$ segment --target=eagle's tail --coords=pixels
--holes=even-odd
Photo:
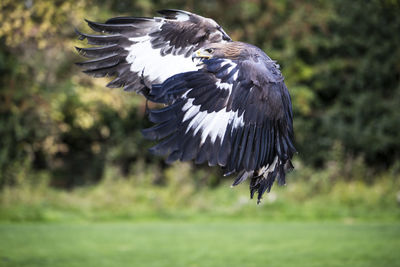
[[[263,167],[255,171],[251,172],[243,170],[239,174],[237,178],[231,186],[235,186],[239,184],[245,180],[250,177],[250,197],[253,198],[255,193],[258,192],[257,199],[257,204],[259,204],[265,192],[269,193],[274,182],[277,178],[279,185],[286,185],[286,173],[290,171],[294,168],[290,160],[288,159],[284,162],[276,156],[272,164]]]

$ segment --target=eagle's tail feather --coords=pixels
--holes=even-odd
[[[252,199],[257,191],[257,203],[260,204],[262,197],[265,192],[269,193],[274,182],[277,179],[279,185],[286,185],[286,173],[292,170],[293,166],[290,160],[282,161],[276,157],[275,161],[270,166],[262,168],[254,172],[250,182],[250,196]]]

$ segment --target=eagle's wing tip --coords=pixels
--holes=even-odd
[[[78,36],[78,40],[82,41],[83,40],[87,37],[75,27],[74,30],[75,32]]]

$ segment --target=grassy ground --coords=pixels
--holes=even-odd
[[[298,168],[285,187],[274,186],[273,191],[265,196],[261,205],[249,199],[247,184],[230,189],[228,180],[214,188],[199,184],[197,179],[188,179],[190,172],[181,164],[177,164],[168,177],[168,183],[163,186],[155,186],[148,177],[132,177],[128,179],[118,179],[119,175],[109,175],[98,184],[77,188],[71,191],[59,190],[49,187],[45,179],[29,179],[16,186],[5,187],[0,193],[0,266],[49,266],[54,267],[101,266],[183,266],[187,267],[202,266],[312,266],[400,266],[400,181],[397,174],[381,174],[374,183],[362,182],[361,173],[342,180],[337,170],[328,169],[319,171]]]
[[[398,249],[400,245],[400,224],[368,223],[345,224],[341,223],[320,223],[312,222],[290,223],[214,222],[210,223],[202,222],[185,223],[163,222],[151,222],[149,223],[54,224],[0,224],[0,266],[50,266],[54,267],[65,266],[71,267],[78,266],[236,266],[394,266],[400,266],[400,256]]]

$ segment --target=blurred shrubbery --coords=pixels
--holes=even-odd
[[[280,63],[293,99],[295,129],[298,152],[297,166],[305,165],[310,170],[308,175],[300,174],[301,178],[313,177],[314,168],[323,168],[315,173],[321,174],[334,163],[344,164],[337,172],[337,180],[356,176],[369,182],[376,180],[376,174],[390,168],[394,173],[391,177],[398,177],[400,153],[400,14],[400,2],[387,0],[355,1],[291,1],[287,0],[271,1],[264,0],[246,1],[233,0],[209,1],[121,1],[109,0],[23,1],[1,0],[0,8],[0,188],[26,183],[39,184],[43,181],[57,187],[64,188],[97,183],[105,177],[118,179],[122,177],[162,184],[171,182],[168,177],[179,176],[179,171],[164,164],[162,159],[148,154],[147,150],[152,144],[141,137],[140,129],[148,126],[143,98],[129,93],[103,88],[107,80],[85,77],[73,63],[81,60],[73,49],[74,45],[81,45],[74,32],[75,27],[83,31],[90,31],[84,23],[84,18],[102,22],[112,16],[128,15],[137,16],[154,16],[157,9],[168,8],[185,9],[215,19],[234,39],[252,43],[260,47]],[[219,170],[202,166],[195,172],[188,172],[183,179],[194,179],[197,186],[206,185],[212,187],[219,183],[222,176]],[[111,168],[113,175],[106,174]]]
[[[260,205],[256,205],[256,200],[249,200],[248,187],[244,185],[230,188],[230,181],[224,181],[217,187],[210,189],[200,183],[203,172],[186,163],[178,163],[166,168],[165,177],[168,186],[156,186],[151,182],[156,176],[153,169],[143,166],[140,173],[121,177],[118,171],[112,168],[107,168],[102,181],[92,186],[77,187],[71,191],[59,190],[47,186],[46,177],[36,177],[36,184],[25,183],[15,187],[5,187],[0,195],[0,222],[57,222],[70,221],[81,222],[163,220],[193,221],[202,220],[210,221],[214,220],[309,221],[339,221],[348,223],[364,221],[396,222],[400,221],[400,190],[400,182],[390,171],[379,175],[372,184],[368,185],[363,181],[365,173],[357,169],[350,171],[340,170],[342,164],[331,163],[329,167],[322,170],[317,170],[298,164],[298,170],[288,176],[288,185],[283,187],[274,186],[272,192],[266,194]],[[341,174],[352,177],[351,181],[342,180]]]

